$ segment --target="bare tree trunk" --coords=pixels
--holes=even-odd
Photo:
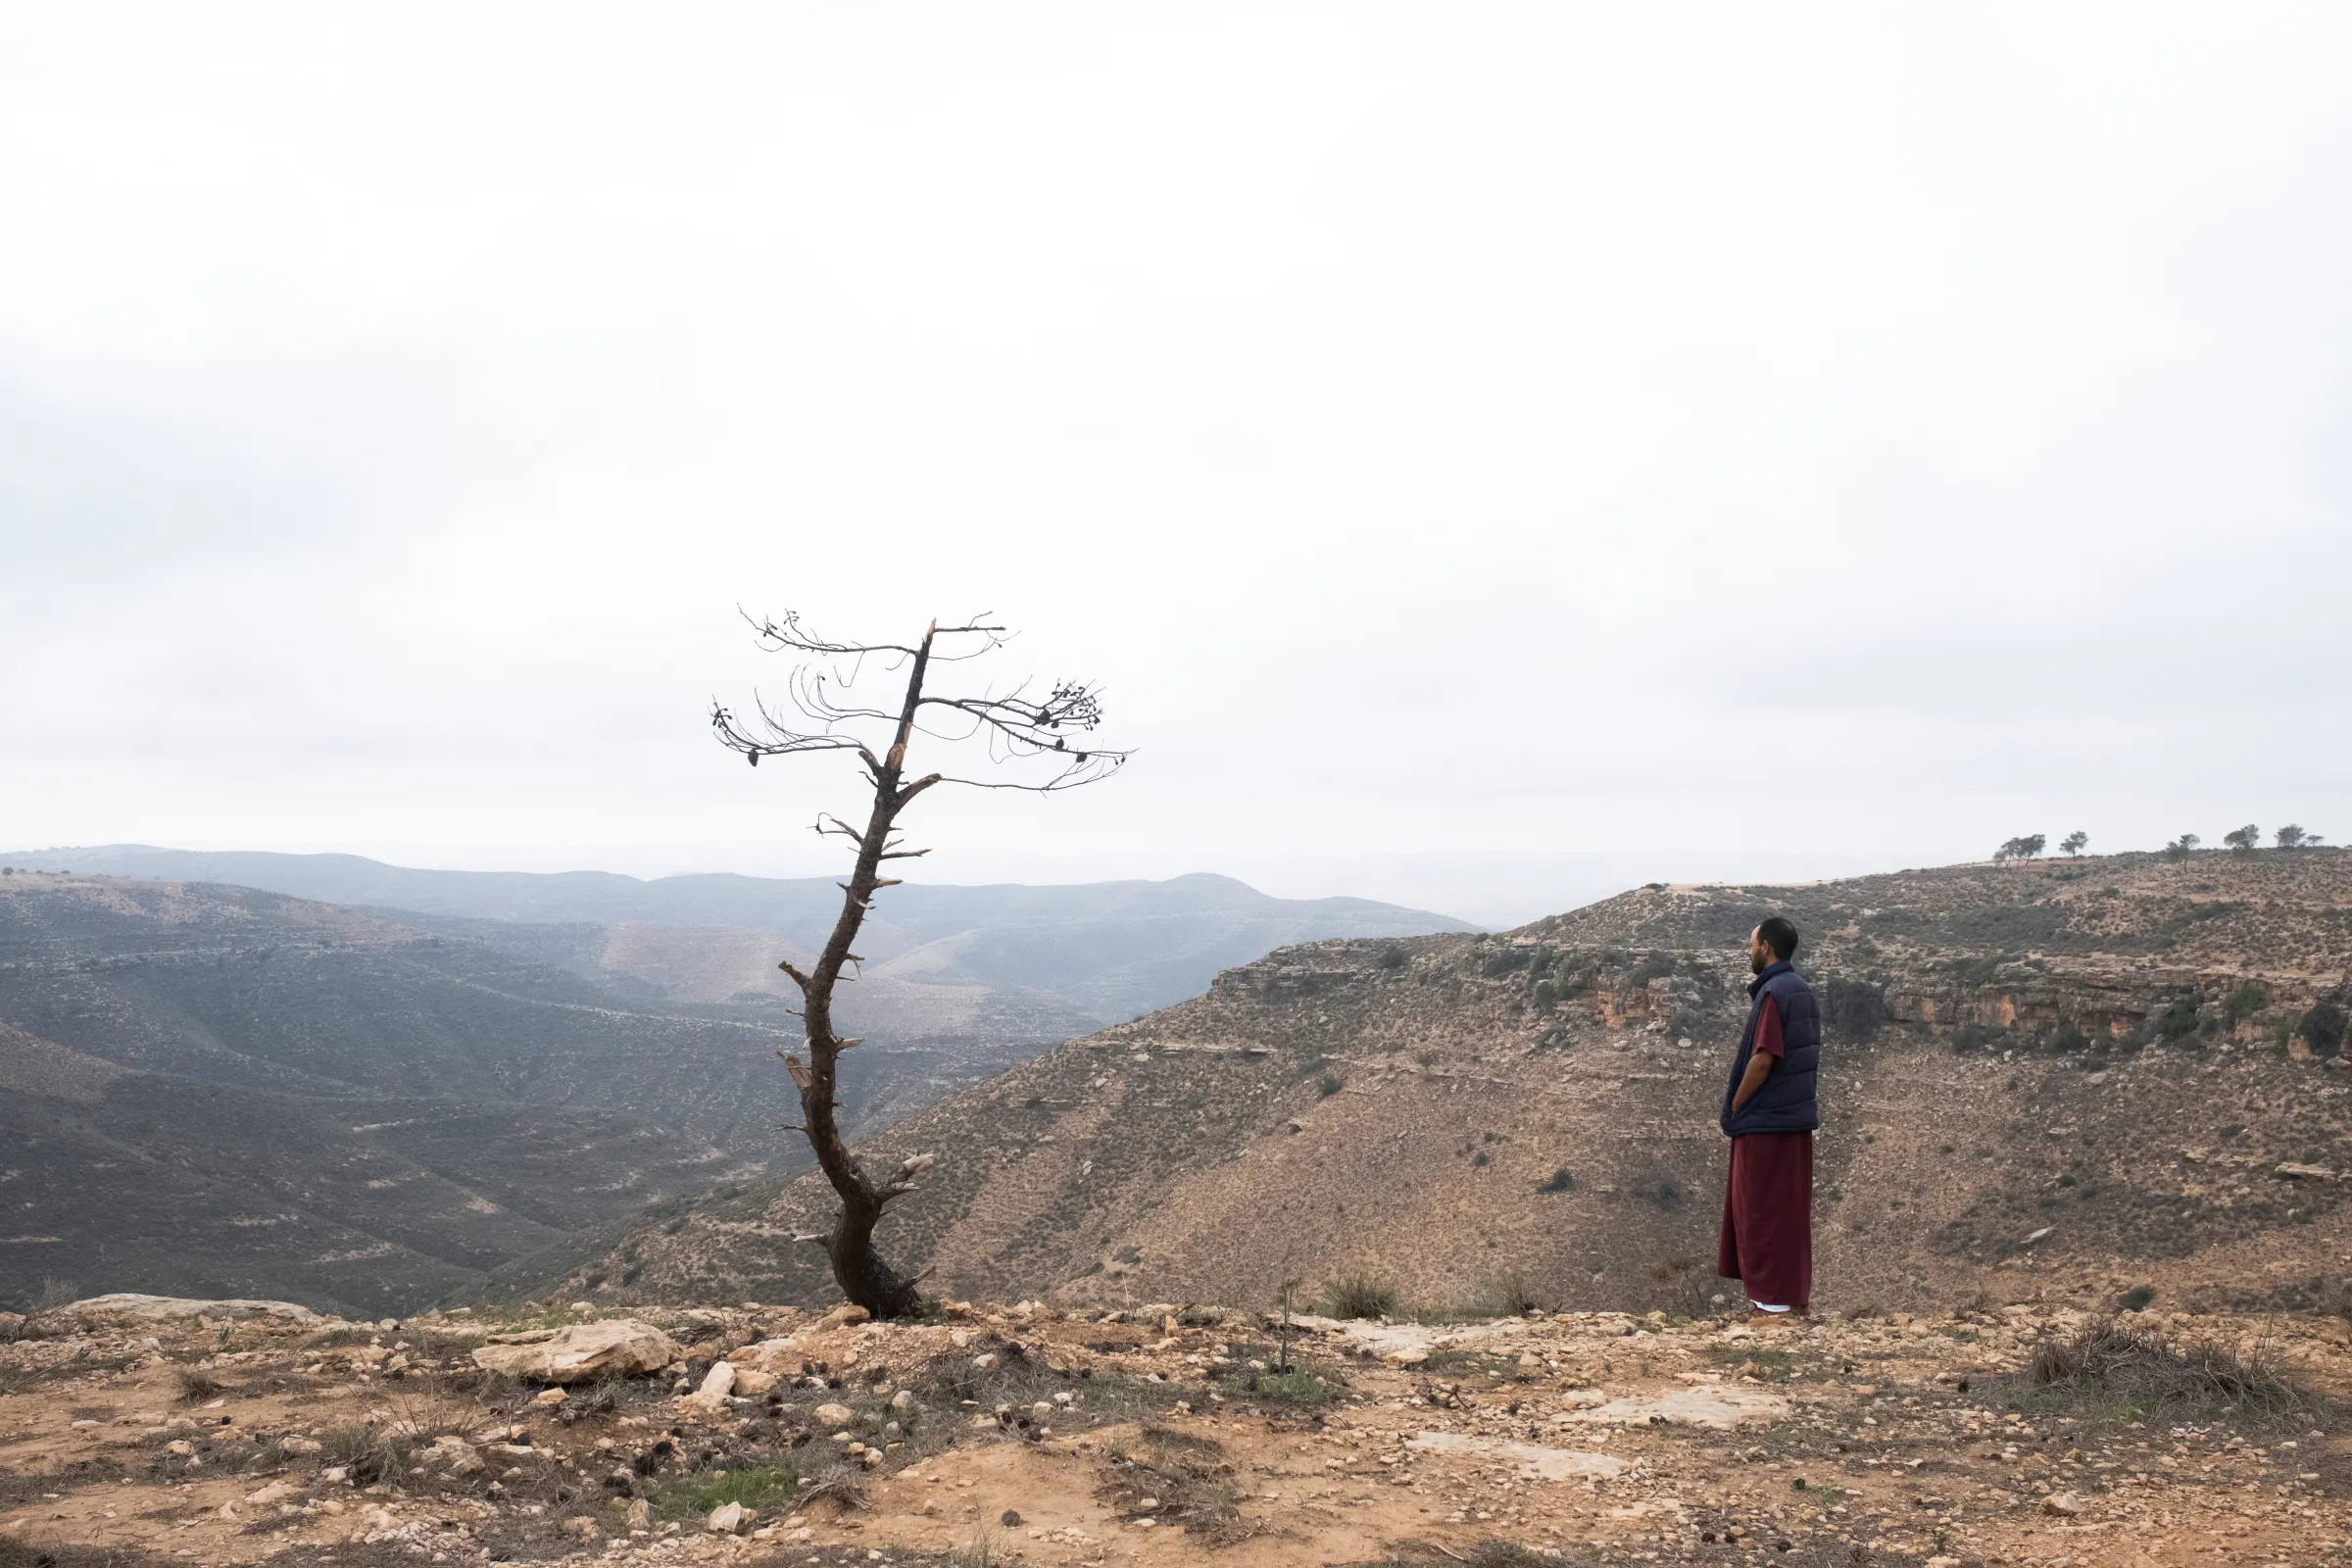
[[[859,748],[875,789],[871,810],[863,833],[836,828],[856,841],[857,855],[841,913],[812,970],[805,975],[788,962],[779,965],[802,989],[809,1058],[805,1070],[796,1058],[786,1057],[801,1094],[805,1130],[824,1173],[841,1200],[842,1210],[826,1246],[836,1279],[847,1298],[881,1318],[905,1317],[920,1309],[914,1282],[901,1276],[873,1250],[873,1232],[888,1202],[911,1189],[912,1161],[888,1182],[877,1183],[855,1158],[838,1131],[836,1091],[839,1054],[860,1042],[839,1038],[830,1015],[833,991],[845,964],[860,961],[852,950],[874,894],[897,881],[880,875],[883,861],[924,852],[897,852],[888,842],[898,815],[911,800],[938,781],[936,773],[903,785],[901,781],[936,630],[935,624],[924,636],[912,663],[894,742],[881,760]]]
[[[879,1182],[861,1167],[843,1141],[836,1122],[839,1054],[860,1043],[838,1036],[830,1007],[844,965],[860,962],[853,949],[875,893],[897,883],[880,873],[885,862],[928,853],[903,850],[890,840],[899,814],[921,793],[939,783],[1048,793],[1096,782],[1116,772],[1132,754],[1095,746],[1089,738],[1102,717],[1099,690],[1082,681],[1060,680],[1039,695],[1026,681],[1006,690],[927,695],[924,688],[938,643],[941,663],[969,660],[1004,646],[1006,628],[980,620],[942,628],[933,620],[917,646],[835,641],[819,637],[792,612],[755,624],[767,647],[856,663],[795,669],[790,690],[798,720],[760,704],[757,723],[746,724],[715,702],[710,717],[719,741],[757,766],[761,759],[854,750],[865,765],[874,792],[863,829],[821,815],[816,830],[852,840],[857,853],[840,916],[809,972],[779,963],[801,990],[809,1060],[783,1056],[803,1100],[804,1130],[843,1207],[826,1245],[836,1279],[848,1298],[883,1318],[919,1311],[914,1280],[903,1278],[874,1252],[873,1233],[889,1202],[912,1190],[934,1156],[918,1153]],[[1037,779],[981,780],[931,773],[905,783],[906,753],[924,708],[943,710],[969,732],[947,743],[986,738],[994,763],[1046,762],[1051,770]],[[841,698],[868,657],[909,661],[906,684],[898,712]],[[893,737],[879,759],[858,731],[877,736],[886,724]]]

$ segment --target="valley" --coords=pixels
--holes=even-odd
[[[329,904],[247,886],[24,868],[36,856],[14,854],[0,888],[0,1305],[113,1288],[292,1298],[327,1310],[406,1312],[480,1283],[489,1272],[670,1198],[724,1195],[797,1166],[806,1153],[776,1131],[788,1102],[776,1054],[801,1040],[773,965],[796,939],[762,927],[645,920],[530,920]],[[1448,922],[1380,906],[1292,906],[1215,877],[1192,885],[1067,889],[899,890],[918,911],[897,937],[902,973],[879,961],[844,993],[843,1014],[868,1041],[846,1064],[854,1130],[873,1131],[1102,1022],[1064,993],[1122,999],[1143,974],[1194,963],[1205,981],[1217,955],[1322,920],[1409,931]],[[494,877],[475,884],[469,906],[507,912],[774,916],[806,889],[715,878],[738,905],[623,904],[631,879],[582,877],[604,903],[526,880],[527,899]],[[438,877],[343,858],[258,858],[288,861],[348,895],[428,894]],[[1078,919],[1099,923],[1090,946],[1074,953],[1050,933]],[[917,919],[925,898],[964,913]]]

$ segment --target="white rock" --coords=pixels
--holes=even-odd
[[[321,1451],[323,1446],[318,1441],[303,1436],[289,1436],[279,1441],[279,1448],[286,1453],[296,1455],[311,1455]]]
[[[116,1293],[78,1300],[51,1314],[87,1319],[130,1320],[153,1323],[186,1320],[202,1317],[222,1318],[270,1317],[305,1326],[325,1321],[310,1309],[291,1302],[239,1298],[219,1300],[172,1298],[131,1293]]]
[[[760,1342],[739,1352],[739,1362],[771,1373],[790,1375],[799,1372],[801,1361],[797,1337],[788,1335]]]
[[[912,1407],[915,1401],[911,1390],[902,1389],[893,1396],[889,1402],[889,1409],[903,1412]]]
[[[250,1505],[265,1505],[273,1504],[298,1495],[298,1489],[285,1481],[272,1482],[246,1495],[243,1502]]]
[[[750,1512],[740,1502],[727,1502],[712,1510],[705,1521],[706,1531],[730,1536],[741,1530],[750,1517]]]
[[[674,1343],[660,1330],[642,1322],[623,1318],[497,1337],[471,1353],[476,1363],[488,1370],[550,1384],[578,1384],[612,1376],[656,1372],[675,1362],[680,1354]]]
[[[2056,1493],[2042,1498],[2040,1506],[2043,1513],[2061,1517],[2076,1517],[2082,1512],[2083,1505],[2079,1496],[2070,1493]]]
[[[706,1400],[714,1401],[724,1397],[734,1389],[737,1375],[732,1363],[720,1359],[710,1367],[697,1392]]]
[[[732,1391],[741,1396],[755,1398],[762,1396],[773,1390],[780,1381],[775,1373],[745,1367],[736,1369]]]
[[[818,1427],[837,1428],[847,1425],[853,1418],[854,1412],[846,1405],[835,1402],[830,1402],[817,1407],[813,1414],[813,1421]]]
[[[533,1398],[532,1404],[542,1407],[550,1407],[562,1405],[567,1401],[568,1394],[564,1388],[554,1387],[542,1391]]]

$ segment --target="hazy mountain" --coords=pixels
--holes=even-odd
[[[2320,1301],[2352,1246],[2352,1112],[2340,1052],[2352,966],[2352,853],[2274,851],[1942,868],[1797,887],[1654,886],[1499,936],[1334,942],[1288,950],[1221,975],[1205,997],[1078,1041],[933,1106],[872,1141],[870,1163],[936,1152],[939,1169],[885,1224],[884,1244],[902,1264],[934,1266],[938,1288],[997,1298],[1261,1301],[1282,1279],[1375,1274],[1424,1304],[1462,1304],[1515,1274],[1545,1299],[1589,1306],[1662,1305],[1711,1273],[1725,1151],[1714,1117],[1744,1004],[1744,936],[1767,911],[1794,917],[1829,1014],[1816,1218],[1823,1301],[1943,1306],[2018,1268],[2161,1285],[2167,1294],[2245,1306]],[[818,1250],[787,1241],[830,1215],[830,1194],[815,1176],[685,1204],[587,1249],[575,1239],[488,1282],[489,1292],[585,1288],[824,1300],[833,1295]]]
[[[859,943],[869,977],[1049,993],[1100,1022],[1120,1019],[1199,994],[1218,970],[1301,940],[1473,930],[1446,916],[1357,899],[1275,899],[1230,878],[1199,873],[1170,879],[1045,887],[904,885],[877,900]],[[137,845],[0,853],[0,863],[44,869],[238,885],[334,904],[448,918],[579,928],[680,927],[760,933],[762,943],[603,936],[466,928],[484,940],[517,946],[602,979],[650,984],[672,1000],[722,1001],[742,991],[784,993],[775,958],[820,947],[840,909],[840,890],[834,878],[777,879],[708,873],[644,880],[606,872],[514,873],[407,869],[353,856],[184,852]]]

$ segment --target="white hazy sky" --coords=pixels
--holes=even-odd
[[[8,6],[0,29],[0,846],[112,842],[360,850],[426,863],[821,869],[809,817],[856,803],[846,768],[747,768],[709,741],[705,708],[778,678],[734,614],[798,607],[823,629],[890,635],[984,608],[1025,630],[1001,670],[1099,678],[1137,762],[1115,782],[1066,798],[934,797],[916,826],[944,879],[1235,869],[1296,892],[1386,890],[1360,863],[1507,867],[1508,854],[1661,850],[1898,863],[1978,857],[2010,833],[2086,828],[2101,849],[2286,819],[2351,837],[2352,9],[2326,5],[921,5],[754,6]]]

